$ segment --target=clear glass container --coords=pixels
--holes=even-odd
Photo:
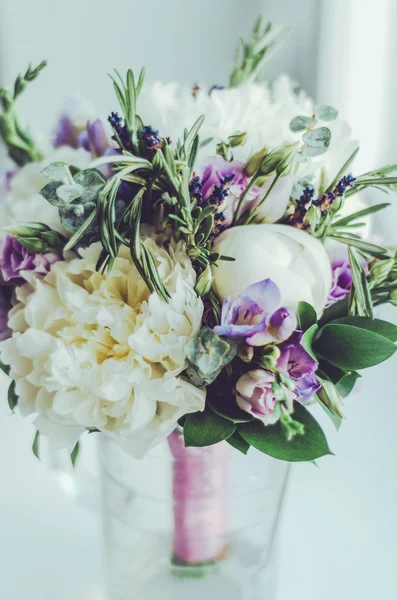
[[[105,553],[109,600],[274,600],[276,566],[274,541],[289,465],[251,449],[246,457],[225,442],[205,448],[184,448],[182,436],[174,432],[166,444],[156,447],[144,460],[136,460],[127,455],[109,438],[100,435],[99,447],[102,482],[102,505],[105,541]]]

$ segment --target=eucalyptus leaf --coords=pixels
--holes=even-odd
[[[64,162],[55,162],[50,164],[42,170],[43,174],[49,182],[59,182],[59,184],[63,183],[70,182],[72,177],[70,171],[68,164]]]
[[[331,453],[323,431],[318,423],[306,408],[297,402],[295,402],[294,407],[293,418],[300,423],[304,425],[304,434],[295,436],[289,441],[287,441],[280,422],[273,425],[265,426],[262,421],[255,419],[249,423],[238,425],[238,433],[251,445],[260,451],[277,459],[292,462],[303,462],[312,461],[320,457]]]
[[[199,412],[188,414],[184,424],[184,434],[185,446],[204,447],[218,443],[229,438],[236,431],[236,425],[229,420],[225,419],[211,411],[206,412]]]
[[[338,115],[338,111],[334,108],[328,105],[326,105],[320,104],[315,107],[315,113],[317,117],[321,120],[326,121],[332,121],[336,119]]]
[[[105,186],[106,182],[106,177],[98,170],[93,168],[80,171],[73,177],[75,183],[80,185],[85,189],[81,196],[81,201],[85,204],[95,202],[99,194]]]
[[[63,184],[58,187],[56,191],[57,195],[64,202],[62,203],[68,204],[73,201],[81,197],[84,191],[84,187],[79,184],[75,183],[73,184]]]
[[[329,128],[325,127],[320,127],[307,132],[303,136],[303,140],[306,145],[312,148],[326,149],[329,145],[331,138],[331,132]]]
[[[57,182],[53,181],[53,182],[48,183],[45,187],[40,190],[40,194],[51,204],[57,207],[62,207],[66,204],[62,199],[58,197],[57,190],[62,185],[62,182],[58,181]]]
[[[291,131],[295,132],[299,132],[304,131],[310,126],[312,122],[312,118],[311,117],[301,116],[295,116],[290,122],[289,126]]]

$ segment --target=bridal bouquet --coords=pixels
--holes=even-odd
[[[101,431],[138,458],[178,429],[183,431],[185,446],[205,447],[225,440],[237,450],[247,454],[250,446],[284,461],[312,461],[330,452],[323,430],[310,412],[311,405],[319,404],[338,428],[342,421],[344,402],[363,370],[389,358],[396,351],[397,327],[374,316],[374,308],[383,303],[397,304],[397,258],[394,252],[368,241],[368,216],[389,206],[386,202],[357,210],[357,194],[369,187],[390,191],[397,186],[396,164],[359,175],[353,171],[353,161],[359,149],[333,107],[315,104],[284,75],[271,85],[260,80],[261,69],[284,34],[282,29],[261,26],[259,21],[249,41],[243,43],[227,88],[155,83],[144,87],[144,71],[111,77],[118,105],[104,123],[77,99],[66,105],[50,143],[40,146],[21,124],[15,109],[18,98],[43,69],[45,62],[17,77],[13,90],[1,89],[0,132],[13,165],[2,180],[1,302],[0,323],[2,369],[10,376],[9,406],[25,415],[35,415],[37,452],[39,433],[76,455],[81,434]]]

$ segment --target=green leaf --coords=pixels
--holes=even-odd
[[[289,126],[291,131],[296,132],[300,132],[305,130],[309,127],[312,122],[312,118],[311,117],[301,116],[297,116],[291,120]]]
[[[46,179],[50,182],[56,182],[60,185],[63,183],[70,182],[71,178],[71,175],[68,164],[64,162],[53,162],[43,169],[42,172]]]
[[[250,446],[241,436],[237,431],[235,433],[226,440],[230,445],[241,452],[246,455],[248,453]]]
[[[336,385],[336,389],[339,395],[343,398],[347,397],[352,391],[358,379],[361,377],[360,374],[355,371],[346,374],[338,381]]]
[[[317,322],[317,314],[313,306],[308,303],[304,301],[300,301],[298,305],[297,315],[298,327],[301,331],[305,331]]]
[[[331,322],[323,327],[320,331],[317,338],[314,342],[313,347],[316,354],[339,368],[353,371],[371,367],[386,360],[394,354],[396,347],[389,339],[371,331],[360,327]]]
[[[328,408],[318,396],[316,396],[317,401],[319,405],[324,411],[329,418],[330,418],[334,425],[337,432],[340,428],[343,422],[343,418],[334,413]]]
[[[277,459],[292,462],[301,462],[312,461],[320,457],[331,453],[323,431],[318,423],[306,408],[297,402],[295,402],[294,407],[293,418],[304,425],[305,431],[304,435],[296,435],[292,440],[287,441],[280,422],[273,425],[265,426],[260,420],[256,419],[249,423],[238,425],[238,433],[251,445],[260,451]]]
[[[40,460],[39,449],[39,445],[40,435],[39,431],[36,431],[35,437],[32,446],[32,450],[34,455]]]
[[[214,394],[208,393],[207,398],[207,403],[216,414],[235,423],[242,423],[252,421],[254,417],[246,411],[244,411],[237,405],[235,396],[231,395],[225,395],[217,393]]]
[[[349,325],[354,327],[358,327],[378,334],[393,342],[397,342],[397,326],[387,321],[379,319],[372,319],[367,317],[357,316],[349,316],[336,319],[331,323],[334,324]]]
[[[359,147],[357,147],[352,153],[342,167],[338,172],[335,177],[329,185],[326,190],[326,192],[333,190],[333,189],[344,174],[352,163],[357,155],[359,151]]]
[[[90,168],[85,170],[79,171],[73,178],[76,184],[80,185],[85,189],[81,197],[81,203],[86,204],[95,202],[99,194],[105,186],[106,182],[105,176],[97,169]]]
[[[332,225],[333,228],[344,227],[348,225],[353,221],[369,215],[380,211],[386,208],[392,204],[388,203],[382,203],[359,211],[348,216],[333,222]]]
[[[53,181],[49,183],[44,187],[40,190],[40,194],[51,204],[57,207],[62,207],[66,204],[62,199],[58,197],[57,193],[57,189],[63,184],[59,181]]]
[[[77,442],[70,456],[73,468],[74,467],[78,458],[80,451],[80,444],[81,443]]]
[[[8,396],[7,394],[9,408],[14,412],[15,409],[18,404],[18,396],[15,391],[15,381],[12,381],[8,389]]]
[[[348,252],[352,278],[352,285],[349,302],[349,313],[353,314],[357,313],[361,316],[367,316],[373,319],[373,309],[371,296],[365,271],[362,264],[358,259],[353,249],[349,246]]]
[[[333,235],[327,236],[331,239],[356,248],[367,254],[368,254],[377,258],[384,258],[387,253],[386,249],[371,243],[365,242],[363,240],[354,238],[347,235],[335,235],[331,234]]]
[[[63,184],[58,187],[56,191],[58,198],[64,202],[62,203],[68,204],[73,201],[81,197],[84,191],[84,187],[79,184],[73,183],[75,184]]]
[[[331,131],[326,127],[321,127],[305,133],[302,138],[305,144],[310,147],[313,148],[325,149],[329,146],[331,138]]]
[[[328,105],[320,105],[322,104],[315,106],[315,111],[314,111],[316,115],[320,120],[327,121],[332,121],[336,119],[338,115],[338,111],[334,108]]]
[[[304,333],[301,340],[301,344],[303,347],[313,359],[317,361],[317,358],[312,348],[313,342],[318,331],[318,326],[316,323],[308,329]]]
[[[236,431],[236,425],[229,420],[225,419],[211,411],[212,412],[198,412],[187,415],[184,427],[184,432],[185,446],[203,447],[215,444],[227,439]]]
[[[345,417],[344,416],[342,411],[343,407],[342,399],[333,383],[331,381],[322,378],[317,375],[318,380],[321,382],[322,386],[317,392],[317,396],[330,411],[335,414],[341,418]]]

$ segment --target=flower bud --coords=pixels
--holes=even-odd
[[[18,241],[29,251],[37,254],[42,253],[48,252],[48,245],[44,243],[44,242],[37,238],[31,237],[32,238],[27,237],[23,237],[15,236]]]
[[[219,144],[218,142],[216,149],[216,153],[220,156],[225,160],[229,162],[233,161],[233,155],[230,150],[230,146],[228,144],[224,142],[220,142]]]
[[[396,265],[395,257],[385,260],[380,260],[376,262],[370,271],[370,275],[371,279],[374,283],[378,285],[388,279],[389,276],[392,270]]]
[[[213,278],[210,265],[208,265],[200,275],[196,283],[195,289],[196,293],[200,296],[206,296],[210,292],[212,285]]]
[[[15,236],[22,237],[26,237],[24,236],[30,237],[34,236],[39,232],[47,232],[51,229],[45,225],[41,223],[18,223],[4,228],[7,232]]]
[[[291,145],[287,145],[280,148],[277,148],[268,154],[264,159],[260,165],[258,171],[258,175],[263,176],[269,175],[276,171],[278,175],[280,175],[287,170],[291,163],[292,159]]]
[[[271,369],[276,367],[277,362],[280,357],[281,353],[279,349],[276,345],[272,344],[267,344],[269,345],[263,347],[261,350],[258,363],[263,367],[267,369]]]
[[[268,153],[268,149],[266,145],[263,148],[251,156],[244,167],[243,171],[246,176],[251,177],[256,173],[261,163]]]
[[[388,297],[388,302],[395,306],[397,306],[397,289],[391,291]]]
[[[236,132],[236,133],[228,137],[230,147],[232,147],[241,146],[245,144],[247,137],[247,133],[245,132]]]

